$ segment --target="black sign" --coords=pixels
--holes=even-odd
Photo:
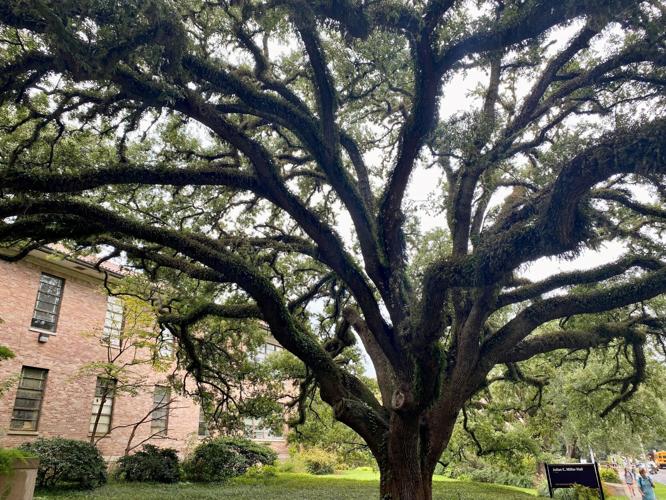
[[[604,498],[598,470],[596,463],[594,464],[545,464],[546,472],[550,493],[552,498],[552,490],[556,488],[567,488],[572,487],[576,484],[599,490],[601,500]]]

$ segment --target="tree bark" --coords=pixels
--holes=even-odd
[[[417,474],[413,474],[410,464],[404,463],[402,464],[395,464],[387,470],[381,470],[380,491],[380,500],[432,500],[432,474],[426,476]]]
[[[377,459],[380,466],[380,500],[432,500],[432,476],[435,468],[428,466],[427,455],[428,445],[427,434],[422,431],[421,418],[417,415],[402,415],[394,412],[391,417],[390,428],[387,438],[387,447],[386,456]]]

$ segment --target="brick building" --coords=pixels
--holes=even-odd
[[[145,441],[159,446],[176,448],[183,455],[208,433],[200,409],[195,401],[172,393],[166,382],[166,372],[155,371],[149,363],[138,367],[144,380],[144,390],[135,396],[119,393],[112,397],[100,398],[108,381],[93,374],[82,373],[81,368],[93,362],[107,360],[122,323],[122,307],[116,298],[107,295],[103,286],[103,275],[85,260],[60,258],[54,252],[44,248],[15,263],[0,261],[0,343],[15,352],[16,358],[0,362],[0,381],[13,377],[16,381],[0,400],[0,446],[14,446],[37,437],[63,437],[88,441],[94,428],[99,439],[98,446],[107,458],[122,456],[133,431],[132,445]],[[267,443],[282,455],[286,453],[286,441],[255,425],[248,429],[251,438]],[[165,337],[157,352],[168,357],[171,353],[170,339]],[[112,269],[106,268],[111,280],[122,276]],[[279,348],[269,341],[264,350],[269,351]],[[135,428],[134,423],[143,422]]]

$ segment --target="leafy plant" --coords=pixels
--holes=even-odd
[[[335,455],[319,448],[313,448],[303,452],[306,471],[316,475],[333,474],[335,471],[335,464],[336,462]]]
[[[512,473],[508,471],[492,467],[485,467],[481,469],[475,469],[469,472],[469,476],[474,481],[501,484],[528,488],[532,488],[534,485],[534,480],[533,475]]]
[[[0,397],[7,391],[17,378],[16,376],[9,378],[5,380],[0,380]],[[0,361],[11,359],[15,357],[15,354],[8,348],[6,346],[0,345]],[[3,322],[0,318],[0,324]]]
[[[129,481],[148,482],[171,483],[178,482],[180,478],[179,461],[176,450],[169,448],[159,448],[153,445],[145,444],[142,450],[130,455],[123,456],[118,461],[116,472],[117,477]]]
[[[0,345],[0,361],[4,360],[11,359],[15,356],[13,352],[8,348],[4,346]]]
[[[37,456],[40,460],[37,478],[38,487],[49,488],[66,483],[75,483],[79,488],[89,489],[106,483],[107,479],[106,465],[98,449],[93,445],[87,442],[61,438],[40,438],[32,442],[22,444],[19,449]]]
[[[22,450],[13,448],[0,448],[0,476],[4,476],[9,475],[12,471],[12,463],[16,460],[23,460],[32,457],[33,455]]]
[[[606,467],[602,467],[599,471],[600,476],[603,481],[611,483],[621,483],[621,480],[617,471],[614,469]]]
[[[245,473],[244,476],[250,479],[261,480],[266,480],[271,479],[277,477],[277,467],[272,465],[254,465],[249,467]]]
[[[249,467],[259,464],[266,465],[272,465],[277,458],[277,454],[265,446],[244,439],[220,437],[199,445],[188,459],[184,462],[183,466],[186,476],[190,480],[200,482],[223,482],[233,477],[241,475],[247,471]]]
[[[249,439],[225,437],[226,438],[220,438],[245,458],[249,465],[263,464],[264,465],[273,465],[277,459],[277,453],[268,447],[264,445],[248,440]]]

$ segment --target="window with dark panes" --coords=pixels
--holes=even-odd
[[[10,430],[33,431],[37,430],[48,370],[23,366],[18,386],[10,426]]]
[[[43,273],[40,278],[40,283],[32,319],[31,326],[45,330],[55,332],[56,328],[64,284],[64,279]]]
[[[168,418],[170,398],[170,390],[168,387],[160,386],[155,386],[153,408],[151,426],[151,433],[159,435],[166,436],[168,427]]]
[[[108,434],[110,428],[111,420],[113,408],[114,396],[116,381],[108,378],[97,377],[95,395],[92,405],[89,432],[98,435]],[[97,421],[97,427],[94,426]]]

